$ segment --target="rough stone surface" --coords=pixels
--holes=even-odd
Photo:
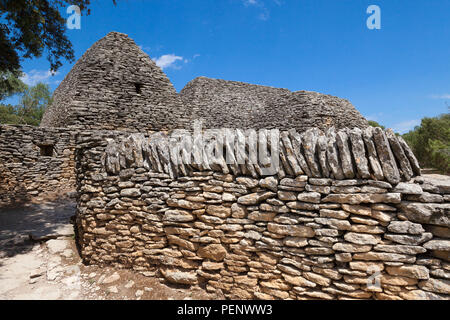
[[[149,56],[140,49],[133,40],[123,33],[111,32],[90,47],[79,60],[54,92],[52,105],[46,110],[41,123],[41,127],[59,127],[89,130],[114,130],[129,131],[170,129],[181,128],[180,121],[186,121],[185,108],[175,89],[167,77]]]
[[[76,185],[77,213],[75,219],[76,239],[84,262],[94,265],[128,268],[147,273],[171,283],[190,285],[202,284],[210,292],[219,292],[229,299],[360,299],[449,298],[448,281],[449,243],[449,189],[447,181],[436,183],[417,176],[420,172],[417,160],[401,138],[379,128],[368,128],[366,122],[346,101],[315,93],[299,92],[204,78],[193,80],[178,96],[163,72],[124,34],[111,33],[92,47],[77,64],[55,93],[55,102],[45,115],[42,129],[23,126],[0,126],[0,207],[16,194],[26,197],[39,196],[52,186]],[[229,126],[233,135],[225,142],[226,156],[214,151],[222,150],[218,138],[208,131],[203,145],[198,144],[204,137],[184,135],[184,144],[178,145],[172,129],[184,128],[197,118],[206,119],[205,127]],[[272,164],[247,152],[256,148],[255,141],[266,142],[271,155],[279,158],[279,166],[268,174],[266,169]],[[56,280],[61,272],[56,267],[45,274],[50,281]],[[67,250],[58,244],[50,242],[49,248],[64,255]],[[370,275],[379,277],[379,286],[367,286]],[[280,135],[269,139],[269,129],[281,129]],[[49,144],[55,146],[53,156],[46,156]],[[119,285],[114,284],[107,289],[114,295]],[[46,126],[64,125],[66,129],[50,129]],[[265,128],[259,132],[243,130],[248,128]],[[141,298],[145,291],[137,290],[137,297]]]
[[[205,283],[212,290],[219,290],[231,298],[238,294],[246,299],[262,297],[269,299],[342,298],[357,297],[367,299],[380,299],[388,297],[394,299],[417,298],[418,292],[425,292],[424,298],[446,297],[444,281],[448,272],[443,269],[448,255],[447,227],[441,223],[447,218],[445,199],[438,203],[426,203],[426,199],[435,200],[434,196],[412,201],[403,199],[411,194],[396,192],[398,184],[358,177],[357,168],[352,179],[339,180],[331,177],[286,174],[254,177],[249,173],[227,174],[220,167],[200,170],[196,169],[182,176],[172,177],[169,172],[156,170],[168,161],[145,169],[145,156],[141,166],[134,165],[135,160],[113,172],[98,176],[101,182],[90,178],[107,169],[106,163],[101,161],[105,145],[101,138],[85,138],[90,141],[79,159],[86,169],[78,177],[80,200],[77,224],[83,257],[92,264],[111,264],[142,269],[158,268],[166,281],[187,284]],[[367,278],[378,270],[382,286],[378,288],[367,287]],[[314,160],[318,171],[322,173],[320,160],[301,151],[309,167]],[[137,189],[141,194],[136,197],[124,197],[119,191],[125,189]],[[111,205],[101,207],[89,205],[100,201]],[[421,184],[409,181],[408,191]],[[441,194],[438,187],[435,194],[431,189],[425,192],[435,195]],[[96,186],[102,188],[95,193],[88,191]],[[320,134],[315,130],[310,130],[308,134]],[[90,222],[98,226],[92,229]]]
[[[75,133],[66,129],[46,128],[39,128],[23,125],[0,125],[0,207],[32,201],[37,198],[56,197],[61,198],[64,194],[75,191]]]
[[[188,83],[179,94],[190,113],[188,120],[203,119],[206,126],[213,128],[225,128],[258,129],[263,128],[270,129],[274,128],[287,130],[293,128],[301,132],[311,128],[319,128],[323,130],[333,126],[339,129],[350,126],[364,128],[368,126],[367,122],[355,108],[346,100],[314,92],[302,91],[292,92],[288,90],[233,81],[229,81],[199,77]]]

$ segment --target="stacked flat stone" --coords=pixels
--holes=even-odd
[[[165,74],[146,53],[141,50],[132,39],[122,33],[110,32],[85,52],[54,92],[52,105],[46,110],[41,123],[41,127],[59,127],[70,128],[74,130],[116,130],[132,132],[139,131],[173,129],[187,125],[183,122],[185,109],[181,100],[172,84]]]
[[[62,193],[75,190],[75,176],[74,172],[75,162],[75,134],[69,130],[60,128],[40,128],[23,125],[0,125],[0,207],[13,205],[22,202],[31,201],[35,198],[42,197],[49,193]],[[48,146],[52,152],[52,156],[41,155],[41,146]]]
[[[339,129],[351,126],[365,128],[369,125],[367,121],[348,100],[315,92],[302,91],[292,92],[286,89],[250,84],[241,82],[199,77],[188,83],[180,93],[180,97],[189,111],[189,118],[191,122],[195,120],[203,119],[205,127],[212,128],[269,129],[287,130],[293,128],[301,132],[311,128],[317,128],[324,130],[333,126]]]
[[[368,126],[368,122],[349,101],[321,93],[302,91],[292,92],[286,89],[200,77],[193,80],[178,94],[170,81],[160,67],[125,34],[117,32],[111,32],[95,43],[84,53],[54,92],[52,105],[46,110],[41,123],[41,127],[53,127],[70,128],[74,130],[117,130],[131,132],[142,132],[150,130],[170,130],[180,128],[191,129],[195,120],[202,120],[205,128],[275,129],[286,130],[293,128],[300,132],[313,128],[325,130],[333,126],[339,129],[351,126],[363,129]]]
[[[192,170],[189,175],[173,178],[167,173],[153,171],[154,165],[132,152],[136,138],[128,139],[127,154],[118,154],[119,161],[115,172],[105,170],[105,155],[119,149],[103,138],[86,135],[78,144],[77,159],[78,212],[77,216],[78,242],[84,262],[92,264],[121,266],[139,271],[150,271],[168,282],[191,285],[203,283],[210,292],[219,291],[231,299],[450,299],[450,294],[450,186],[445,183],[433,183],[422,177],[416,177],[408,182],[391,183],[385,180],[356,177],[364,171],[364,161],[360,163],[361,171],[353,170],[354,177],[340,179],[309,176],[302,174],[282,178],[277,175],[256,178],[211,170]],[[358,137],[358,130],[327,135],[331,138],[317,143],[315,154],[331,150],[333,162],[341,158],[338,144]],[[385,143],[383,152],[387,152],[388,134],[376,129],[371,140],[375,151],[380,140]],[[301,152],[310,171],[321,170],[321,162],[316,160],[316,168],[312,169],[308,154]],[[380,164],[381,170],[393,171],[393,165]],[[162,168],[169,163],[166,154],[159,164]],[[361,149],[361,142],[356,142],[347,149]],[[367,159],[367,166],[381,157]],[[295,139],[290,139],[295,152]],[[402,171],[401,164],[396,169]]]
[[[339,180],[356,178],[361,179],[384,180],[395,184],[401,181],[408,181],[415,176],[420,175],[420,168],[417,160],[408,146],[400,136],[396,136],[390,129],[384,131],[380,128],[369,127],[363,130],[358,128],[337,130],[332,128],[324,132],[316,128],[307,130],[301,134],[293,130],[281,132],[279,142],[279,167],[277,175],[280,179],[289,176],[305,175],[315,178],[331,178]],[[211,170],[226,174],[231,173],[235,175],[250,176],[257,178],[264,176],[262,169],[271,164],[262,164],[260,159],[252,160],[249,156],[239,154],[240,140],[245,139],[247,151],[252,147],[247,144],[249,140],[241,130],[235,130],[233,146],[225,145],[225,151],[219,158],[217,154],[206,152],[217,144],[216,140],[206,141],[200,148],[188,153],[185,149],[173,148],[168,136],[162,133],[156,133],[147,139],[143,134],[133,134],[120,141],[111,141],[108,145],[103,160],[107,172],[115,174],[124,169],[136,166],[157,172],[169,174],[171,178],[188,175],[195,171],[206,171]],[[268,147],[265,153],[270,154],[270,144],[269,135],[263,130],[264,135],[259,135],[259,146],[264,145]],[[203,155],[203,161],[195,160],[199,155]],[[245,159],[245,163],[236,161],[240,158]],[[258,150],[255,144],[254,148],[256,156]],[[227,164],[226,158],[232,159]],[[184,157],[189,160],[183,162]]]

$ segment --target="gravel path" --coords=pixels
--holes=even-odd
[[[0,300],[25,299],[29,300],[42,299],[54,300],[87,299],[101,300],[106,299],[211,299],[224,298],[209,294],[203,288],[195,287],[174,286],[159,282],[151,271],[143,274],[128,270],[83,265],[76,249],[73,232],[73,227],[70,223],[70,217],[75,214],[75,203],[67,201],[57,203],[33,204],[25,207],[12,209],[0,209]]]

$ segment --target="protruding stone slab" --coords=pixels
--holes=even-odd
[[[363,234],[351,232],[345,234],[344,239],[349,242],[362,245],[375,245],[379,243],[381,239],[380,238],[373,235],[367,234]]]
[[[384,132],[381,128],[377,127],[373,129],[373,135],[375,144],[377,151],[378,157],[382,167],[384,176],[389,183],[396,184],[400,182],[400,174],[397,166],[396,161],[390,147],[389,142]]]
[[[375,145],[373,139],[373,127],[367,127],[367,128],[363,130],[362,135],[367,151],[368,159],[375,179],[378,180],[384,180],[384,176],[382,168],[378,158],[378,156]]]
[[[437,293],[446,294],[450,294],[450,280],[443,280],[431,278],[428,280],[419,282],[419,287],[423,290]]]
[[[330,176],[330,172],[327,160],[327,140],[323,133],[319,132],[321,133],[318,138],[317,145],[317,153],[322,175],[322,177],[328,178]]]
[[[450,251],[450,240],[431,240],[424,244],[423,247],[429,250],[449,251]]]
[[[277,234],[290,236],[306,238],[310,238],[314,236],[315,234],[314,230],[312,228],[303,226],[295,225],[284,225],[273,223],[268,223],[267,227],[269,231]]]
[[[337,145],[336,140],[336,133],[334,129],[335,128],[330,128],[327,132],[327,154],[328,166],[330,167],[331,173],[334,177],[336,179],[341,180],[345,178],[340,162],[339,154]]]
[[[389,142],[395,158],[396,158],[399,164],[401,172],[405,180],[408,181],[411,179],[414,174],[409,161],[405,154],[403,149],[400,144],[395,134],[392,129],[388,129],[385,131]]]
[[[336,141],[339,151],[340,158],[341,162],[342,170],[346,179],[351,179],[355,177],[355,173],[353,168],[352,157],[349,146],[349,141],[347,133],[343,130],[341,130],[337,132],[336,137]]]
[[[388,274],[395,276],[402,276],[415,279],[419,279],[424,280],[429,279],[429,269],[424,266],[404,265],[406,266],[392,267],[386,267],[386,270]]]
[[[304,152],[305,159],[311,171],[312,176],[318,178],[322,177],[319,166],[319,164],[316,158],[316,153],[317,143],[319,136],[319,131],[317,128],[307,129],[301,136],[302,138],[302,144]]]
[[[301,175],[305,174],[304,173],[299,164],[295,155],[293,147],[287,131],[283,131],[280,136],[281,136],[282,143],[285,149],[286,153],[287,160],[295,176]]]
[[[400,136],[398,136],[397,139],[403,150],[408,159],[412,169],[414,173],[415,174],[419,176],[421,175],[421,171],[419,163],[413,152],[409,146],[404,139]]]
[[[305,158],[302,152],[301,153],[302,147],[302,139],[300,134],[298,133],[293,129],[292,128],[289,132],[294,153],[298,162],[300,166],[307,176],[312,176],[311,170],[310,170]]]
[[[423,193],[423,191],[421,187],[417,184],[400,182],[400,183],[397,184],[393,190],[393,192],[398,192],[403,194],[414,195],[419,195]]]
[[[260,192],[258,193],[254,193],[247,195],[238,198],[238,203],[244,205],[254,205],[259,203],[274,196],[276,194],[272,192]]]
[[[163,221],[173,222],[186,222],[193,221],[195,218],[192,214],[185,210],[167,210],[164,215]]]
[[[167,281],[172,282],[170,283],[181,284],[192,285],[197,283],[197,274],[193,272],[184,272],[176,270],[167,270],[161,269],[161,272]]]
[[[212,244],[205,246],[198,249],[197,253],[200,257],[213,260],[219,262],[224,260],[227,254],[226,250],[222,245],[218,244]]]
[[[384,193],[382,194],[331,194],[322,199],[322,202],[331,202],[351,204],[370,203],[401,203],[401,197],[399,193]]]
[[[370,178],[370,174],[365,150],[364,141],[363,141],[361,129],[357,128],[348,131],[351,144],[351,148],[354,161],[355,162],[358,174],[361,178],[366,179]]]
[[[450,203],[435,204],[431,203],[423,203],[411,202],[403,201],[399,206],[399,210],[408,220],[420,223],[431,224],[441,226],[450,227],[450,215],[448,214],[450,211]]]
[[[409,221],[392,221],[387,227],[390,232],[407,234],[418,235],[424,233],[425,231],[421,224],[413,223]]]
[[[429,233],[423,233],[420,235],[407,235],[389,234],[385,234],[384,237],[389,240],[402,244],[407,245],[418,245],[431,239],[433,234]]]

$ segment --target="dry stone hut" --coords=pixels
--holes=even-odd
[[[229,81],[199,77],[188,83],[179,94],[188,110],[188,114],[191,120],[204,119],[205,125],[211,128],[226,128],[259,129],[263,128],[294,129],[301,131],[311,128],[327,129],[333,126],[338,129],[346,127],[356,127],[363,128],[368,126],[368,122],[354,107],[351,103],[346,100],[335,97],[314,92],[300,91],[295,92],[285,89],[256,85],[233,81]]]
[[[187,285],[203,284],[208,291],[220,291],[229,299],[450,299],[450,186],[446,181],[436,182],[421,176],[419,164],[407,144],[391,130],[369,127],[366,121],[348,101],[314,92],[299,92],[229,81],[200,78],[193,80],[178,95],[162,71],[126,35],[113,32],[93,45],[77,63],[55,92],[54,104],[47,110],[40,128],[25,126],[0,126],[0,208],[15,201],[29,201],[50,191],[62,192],[76,188],[77,202],[76,226],[78,243],[84,263],[132,268],[137,271],[150,271],[165,281]],[[187,149],[168,148],[170,133],[177,128],[191,129],[193,120],[204,119],[203,128],[235,128],[235,140],[225,146],[231,161],[208,154],[208,145],[196,150],[204,158],[200,163],[180,162],[180,158],[189,160],[191,155]],[[268,163],[259,159],[253,161],[246,153],[253,147],[242,133],[247,128],[262,129],[280,129],[281,134],[269,144],[280,146],[275,155],[279,160],[278,170],[268,174],[263,170]],[[268,141],[268,130],[259,130],[258,149]]]
[[[78,61],[55,91],[53,105],[45,112],[41,125],[43,127],[62,127],[74,129],[83,129],[133,131],[159,130],[170,129],[183,126],[184,113],[185,109],[171,82],[154,61],[137,46],[134,41],[124,34],[115,32],[111,32],[105,37],[96,42]]]
[[[96,42],[78,61],[55,91],[53,104],[46,112],[41,123],[41,127],[63,127],[77,129],[113,130],[128,131],[163,130],[189,127],[194,119],[203,119],[206,126],[212,128],[226,127],[248,129],[272,128],[285,129],[294,128],[301,131],[315,127],[323,129],[333,126],[340,128],[351,126],[358,127],[367,127],[367,122],[357,110],[346,100],[313,92],[300,91],[294,92],[285,89],[200,77],[188,83],[178,96],[170,81],[158,66],[126,34],[111,32],[105,37]]]

